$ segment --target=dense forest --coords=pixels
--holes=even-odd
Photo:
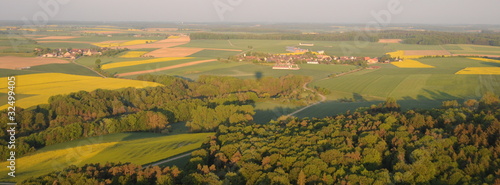
[[[249,33],[245,34],[238,34],[216,33],[209,32],[191,33],[190,38],[195,40],[204,39],[222,40],[233,39],[249,39],[272,40],[299,40],[322,41],[354,41],[358,40],[362,41],[377,42],[381,39],[402,39],[405,44],[435,45],[444,44],[470,44],[483,45],[500,46],[500,33],[474,33],[452,32],[424,31],[404,31],[388,30],[390,31],[370,32],[357,32],[331,33],[309,34],[286,33],[266,34],[253,34]]]
[[[384,103],[355,111],[322,119],[310,118],[299,119],[285,116],[264,125],[246,123],[222,124],[218,126],[216,136],[208,139],[199,150],[193,152],[190,160],[184,170],[178,172],[176,167],[163,169],[156,167],[141,168],[131,164],[92,164],[79,168],[73,167],[41,177],[29,179],[23,183],[30,184],[51,183],[55,182],[70,184],[80,182],[91,184],[188,184],[192,185],[215,184],[376,184],[500,184],[500,101],[498,96],[488,93],[479,100],[468,100],[461,105],[456,101],[445,101],[440,109],[399,111],[399,105],[393,99],[389,99]]]
[[[100,89],[90,92],[82,91],[65,95],[52,96],[49,100],[49,104],[41,105],[28,109],[16,108],[18,126],[16,152],[19,157],[45,146],[87,137],[130,131],[145,131],[161,133],[168,133],[170,129],[169,123],[185,121],[192,132],[214,131],[221,124],[227,125],[253,121],[253,103],[268,98],[304,105],[317,99],[316,94],[310,92],[308,96],[302,96],[303,89],[297,88],[310,81],[311,77],[287,75],[279,78],[269,77],[263,77],[258,80],[249,79],[243,80],[234,77],[200,76],[198,80],[193,82],[185,79],[169,76],[154,76],[149,74],[137,77],[141,80],[157,82],[165,85],[141,89],[129,88],[118,90],[104,90]],[[0,132],[1,144],[7,145],[8,135],[4,132]],[[8,124],[8,118],[5,110],[0,113],[0,121]],[[1,147],[0,156],[6,158],[8,154],[7,148]],[[7,130],[7,125],[3,124],[0,129]]]

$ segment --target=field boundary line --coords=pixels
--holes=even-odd
[[[104,78],[108,78],[107,77],[103,75],[91,68],[87,66],[85,66],[76,62],[74,61],[76,60],[73,60],[70,62],[80,66],[84,67],[94,72],[100,76]]]
[[[157,162],[147,165],[145,166],[156,166],[169,162],[182,158],[186,157],[191,155],[192,152],[190,152],[174,157],[170,158]]]
[[[115,76],[121,77],[147,73],[156,72],[172,69],[189,66],[204,63],[216,61],[216,59],[209,59],[207,60],[203,60],[191,62],[179,64],[171,66],[149,70],[139,71],[130,72],[118,74]]]

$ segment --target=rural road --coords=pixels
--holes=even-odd
[[[178,156],[171,158],[161,161],[148,165],[149,166],[156,166],[160,165],[164,163],[170,162],[181,158],[186,157],[192,154],[191,153],[190,151],[189,153],[188,153]]]
[[[321,103],[326,101],[326,96],[323,95],[319,93],[318,94],[321,98],[321,100],[315,103],[309,105],[293,112],[289,114],[288,115],[288,116],[292,116],[306,109]],[[357,69],[350,71],[346,72],[336,75],[336,77],[342,76],[348,74],[356,72],[363,70],[364,69]],[[312,91],[314,92],[315,90],[309,88],[306,86],[310,83],[308,82],[303,85],[303,88],[307,90]],[[326,78],[320,80],[330,79],[328,77]]]
[[[318,94],[321,98],[321,100],[315,103],[309,105],[293,112],[289,114],[288,115],[288,116],[292,116],[308,108],[321,103],[325,101],[326,101],[326,97],[323,95],[319,93]],[[310,83],[308,82],[309,83],[305,83],[303,86],[304,89],[315,92],[315,90],[309,88],[306,86]]]

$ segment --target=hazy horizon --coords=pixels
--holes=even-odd
[[[226,23],[250,23],[254,22],[267,23],[326,23],[349,24],[365,24],[373,22],[392,24],[500,24],[500,11],[495,10],[500,6],[500,1],[487,0],[479,1],[455,0],[443,0],[439,1],[425,0],[416,1],[412,0],[385,0],[381,1],[361,0],[345,1],[347,0],[332,1],[316,0],[302,1],[296,0],[292,1],[280,0],[267,1],[261,0],[226,0],[190,1],[172,0],[168,1],[154,0],[140,2],[131,0],[115,0],[99,1],[95,0],[83,1],[59,0],[42,0],[36,1],[18,0],[16,1],[3,1],[0,10],[0,20],[28,20],[32,22],[77,21],[104,22],[122,22],[126,21],[141,22],[203,22]]]

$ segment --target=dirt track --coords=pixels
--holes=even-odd
[[[69,63],[68,61],[60,59],[55,58],[51,58],[31,57],[20,57],[10,56],[6,56],[4,57],[0,57],[0,68],[9,69],[18,69],[24,67],[28,67],[41,65],[50,64],[62,64]]]
[[[172,69],[189,66],[198,64],[205,63],[209,62],[216,61],[216,59],[211,59],[209,60],[204,60],[191,62],[175,65],[161,68],[149,70],[139,71],[125,73],[117,74],[118,77],[128,76],[141,74],[148,73],[157,72]]]

